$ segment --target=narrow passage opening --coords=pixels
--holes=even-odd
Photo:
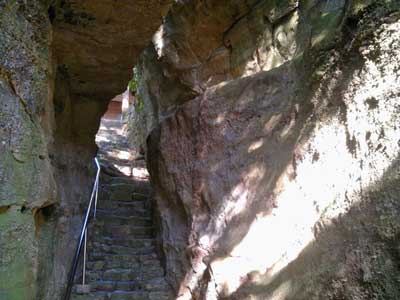
[[[72,299],[87,299],[88,294],[94,297],[102,297],[107,294],[108,299],[172,299],[171,289],[165,279],[165,273],[157,241],[157,223],[154,219],[152,192],[143,152],[130,141],[128,126],[128,116],[134,108],[134,95],[128,90],[122,94],[115,97],[110,101],[107,111],[103,116],[96,138],[98,149],[97,157],[100,162],[101,170],[96,218],[92,220],[88,228],[88,234],[85,261],[85,267],[81,266],[82,272],[75,282]]]
[[[147,171],[144,156],[140,148],[132,144],[129,137],[128,124],[128,117],[132,110],[135,97],[128,89],[122,94],[118,95],[111,100],[106,111],[101,120],[99,130],[96,136],[96,143],[99,149],[98,156],[103,166],[105,172],[112,176],[128,176],[135,180],[145,181],[149,179],[149,175]]]

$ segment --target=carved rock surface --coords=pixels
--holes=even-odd
[[[287,5],[282,14],[273,19],[267,9],[272,1],[262,1],[246,7],[233,22],[212,23],[218,14],[218,4],[211,1],[208,5],[197,2],[174,7],[154,42],[154,49],[146,50],[140,63],[143,76],[140,88],[145,107],[142,117],[151,125],[142,131],[144,141],[147,137],[147,159],[156,192],[161,226],[159,235],[163,243],[169,280],[176,288],[179,299],[393,299],[399,298],[398,240],[400,208],[398,204],[400,132],[397,122],[399,115],[399,55],[398,30],[400,25],[399,6],[393,1],[355,2],[348,6],[344,1],[310,1],[297,8],[287,1],[279,6],[274,2],[273,9]],[[213,39],[214,35],[230,40],[232,48],[226,50],[227,59],[220,65],[207,65],[210,54],[221,46],[222,39]],[[181,26],[187,15],[203,14],[209,22]],[[275,52],[282,60],[272,65],[264,64]],[[264,22],[257,31],[248,31],[256,25],[261,18]],[[260,54],[258,47],[265,52],[254,59],[249,53]],[[228,12],[236,6],[233,2],[225,8]],[[267,7],[261,15],[257,12],[261,7]],[[209,35],[196,35],[209,30]]]
[[[94,140],[100,121],[110,99],[125,89],[140,51],[149,43],[171,1],[22,1],[6,0],[0,2],[0,257],[0,299],[26,300],[30,299],[53,300],[62,298],[85,208],[87,204],[94,171],[93,158],[97,150]]]
[[[123,92],[126,88],[127,83],[132,76],[132,69],[140,53],[148,44],[150,39],[161,23],[162,17],[168,10],[171,0],[153,1],[137,1],[131,2],[107,0],[103,1],[71,1],[67,0],[51,7],[54,30],[54,47],[58,64],[68,72],[72,93],[106,101]]]
[[[51,28],[47,16],[47,9],[38,2],[26,4],[15,1],[1,1],[0,6],[0,169],[0,299],[29,299],[36,293],[36,281],[38,277],[39,242],[35,234],[37,228],[36,217],[41,208],[54,204],[57,200],[55,179],[52,170],[47,145],[50,140],[52,119],[48,111],[50,102],[52,71],[49,46],[51,39]]]

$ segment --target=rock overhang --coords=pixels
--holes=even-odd
[[[49,9],[49,15],[53,25],[53,52],[58,66],[68,73],[70,84],[71,94],[88,97],[98,100],[108,100],[117,94],[123,92],[132,74],[132,68],[142,50],[148,45],[154,33],[160,25],[163,17],[173,1],[169,0],[157,1],[138,1],[132,2],[107,0],[103,1],[87,1],[83,0],[77,1],[65,0],[67,1],[57,1]]]

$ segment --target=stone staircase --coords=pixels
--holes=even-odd
[[[111,178],[109,182],[101,185],[101,189],[96,221],[91,224],[88,229],[88,255],[86,281],[90,286],[92,291],[88,294],[79,294],[75,287],[71,296],[71,300],[170,300],[174,299],[164,278],[164,271],[157,256],[153,225],[148,182],[134,182],[126,178],[117,177]]]

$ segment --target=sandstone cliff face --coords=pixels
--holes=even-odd
[[[214,1],[195,1],[175,4],[154,39],[154,46],[145,51],[139,64],[142,80],[139,90],[145,109],[139,114],[142,141],[147,140],[147,160],[155,188],[160,220],[160,233],[169,280],[175,286],[179,299],[394,299],[400,298],[398,287],[399,271],[399,140],[399,42],[400,17],[398,3],[393,1]]]
[[[147,143],[147,158],[156,192],[160,233],[168,279],[182,299],[399,299],[400,224],[399,189],[399,42],[400,22],[398,1],[383,0],[269,1],[265,0],[203,1],[176,1],[156,35],[152,46],[144,52],[138,66],[142,75],[139,91],[144,106],[135,117],[138,142]],[[108,100],[124,90],[137,56],[148,43],[172,1],[12,1],[0,1],[0,299],[61,299],[93,173],[91,160],[96,151],[94,136]]]
[[[51,115],[51,98],[53,73],[49,48],[51,41],[51,30],[47,15],[47,9],[39,3],[22,4],[14,1],[0,3],[0,45],[0,191],[0,299],[29,299],[34,295],[38,268],[38,240],[35,234],[35,216],[40,208],[56,203],[56,188],[47,146],[51,139],[53,119]]]
[[[133,3],[108,1],[13,1],[0,1],[0,261],[0,298],[5,300],[50,299],[60,299],[65,289],[66,281],[82,220],[82,214],[87,204],[89,190],[94,172],[92,160],[97,150],[94,140],[100,121],[110,99],[125,89],[138,55],[148,43],[158,27],[171,1],[137,1]]]

